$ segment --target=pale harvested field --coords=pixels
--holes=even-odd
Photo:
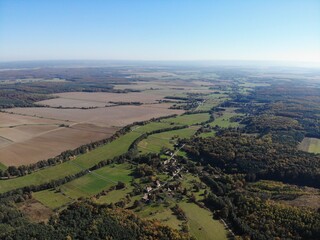
[[[20,126],[12,128],[0,128],[0,136],[4,138],[8,139],[12,142],[22,142],[32,138],[38,135],[57,129],[58,125],[22,125],[24,126]]]
[[[49,119],[45,119],[35,118],[32,116],[20,116],[15,114],[11,114],[5,113],[0,112],[0,128],[7,127],[13,127],[25,125],[51,125],[65,123],[62,121],[58,121]],[[8,109],[7,112],[12,112],[10,111],[14,109]]]
[[[102,139],[112,135],[117,130],[114,128],[104,128],[100,133],[97,129],[92,132],[88,126],[78,127],[75,125],[70,128],[60,127],[44,132],[40,134],[30,135],[30,138],[23,141],[14,142],[0,149],[0,162],[8,166],[13,165],[19,165],[31,163],[50,158],[55,156],[66,150],[73,149],[81,145]]]
[[[96,92],[92,93],[84,92],[69,92],[67,93],[53,94],[59,98],[57,98],[38,102],[38,104],[49,105],[47,106],[58,107],[60,106],[65,107],[103,107],[107,105],[113,105],[109,102],[132,102],[151,103],[155,103],[162,99],[166,96],[162,94],[157,94],[157,95],[149,93],[141,92],[117,93]]]
[[[119,128],[137,121],[141,121],[148,120],[152,118],[175,114],[180,114],[184,112],[180,110],[172,110],[168,109],[172,104],[146,104],[139,106],[118,106],[105,108],[89,109],[84,110],[80,109],[33,108],[18,108],[8,109],[8,112],[13,112],[13,114],[5,113],[0,113],[0,162],[8,166],[28,164],[54,157],[67,150],[76,148],[82,145],[111,136]],[[60,127],[61,123],[70,127]]]
[[[70,108],[74,107],[76,108],[80,108],[85,107],[83,108],[96,107],[103,107],[108,106],[113,104],[107,104],[106,102],[92,101],[79,100],[75,99],[61,98],[54,98],[56,99],[51,99],[37,102],[37,104],[39,104],[54,107],[65,107]]]
[[[4,147],[11,144],[11,141],[5,138],[1,137],[0,138],[0,150],[3,146]]]
[[[142,121],[158,117],[174,114],[180,114],[184,112],[180,110],[176,110],[168,109],[172,104],[149,104],[151,105],[131,106],[128,105],[124,106],[119,106],[106,108],[90,109],[83,110],[79,109],[64,109],[42,108],[18,108],[10,109],[10,111],[20,114],[28,114],[32,116],[35,116],[52,119],[57,119],[70,122],[70,124],[77,123],[88,123],[96,125],[102,127],[119,126],[123,126],[137,121]]]

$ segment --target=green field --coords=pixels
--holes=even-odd
[[[174,126],[170,125],[170,123],[166,122],[165,122],[165,119],[160,122],[152,122],[145,125],[140,126],[136,126],[132,127],[132,131],[144,134],[144,133],[166,128],[170,128]],[[172,119],[170,118],[169,118],[167,119]]]
[[[152,205],[147,206],[140,210],[135,212],[138,215],[143,218],[148,219],[154,219],[159,220],[162,224],[166,225],[175,229],[181,229],[182,220],[181,222],[173,213],[170,208],[174,205],[172,205],[167,207],[161,204],[161,205],[156,204],[152,204]]]
[[[198,111],[208,111],[220,104],[220,101],[215,99],[211,99],[206,101],[202,104],[200,105],[195,109]]]
[[[6,166],[1,163],[0,164],[0,170],[6,170],[8,168]]]
[[[188,127],[190,128],[186,128],[177,130],[169,131],[151,135],[147,138],[142,140],[138,145],[138,150],[143,154],[152,152],[155,153],[159,153],[163,147],[167,148],[172,149],[174,144],[177,140],[179,138],[190,138],[195,133],[198,128],[196,127]]]
[[[133,177],[129,175],[133,172],[132,171],[129,164],[112,164],[93,171],[90,173],[74,180],[58,187],[60,191],[48,190],[41,191],[33,194],[36,199],[45,205],[51,208],[55,208],[60,207],[65,204],[81,197],[90,197],[117,184],[118,181],[124,182],[128,186],[130,187],[130,182]]]
[[[217,118],[216,116],[214,121],[210,123],[210,126],[214,126],[212,127],[218,126],[222,128],[234,127],[238,127],[241,125],[237,122],[231,122],[230,119],[231,118],[235,116],[239,116],[242,114],[238,114],[233,112],[223,112],[223,115],[218,117]]]
[[[212,131],[208,132],[204,132],[200,134],[199,133],[199,137],[207,138],[208,137],[214,137],[216,133],[215,131]]]
[[[44,205],[52,209],[55,209],[64,205],[71,202],[72,200],[72,199],[53,189],[48,189],[50,190],[39,191],[41,192],[36,192],[32,194],[33,198],[34,198],[40,202]]]
[[[112,142],[97,148],[85,154],[80,155],[73,160],[54,166],[44,169],[38,171],[25,176],[7,180],[0,180],[0,193],[27,186],[34,185],[39,185],[48,182],[52,180],[59,179],[79,172],[84,169],[90,168],[101,161],[107,159],[111,159],[116,156],[123,154],[126,152],[133,141],[144,133],[155,130],[170,127],[170,123],[159,123],[155,122],[137,128]]]
[[[133,172],[129,164],[122,164],[118,165],[112,164],[93,171],[90,173],[65,184],[59,187],[63,193],[70,197],[74,199],[81,197],[88,197],[92,196],[117,184],[118,181],[124,182],[128,185],[133,177],[129,175]]]
[[[305,151],[312,153],[320,153],[320,139],[314,138],[304,138],[302,142],[300,143],[299,148],[300,150]]]
[[[181,182],[182,186],[182,187],[187,189],[189,193],[191,193],[195,196],[197,201],[202,201],[204,198],[204,193],[206,189],[207,188],[202,189],[202,188],[197,191],[195,191],[194,187],[194,183],[201,183],[201,181],[199,177],[191,174],[192,173],[187,173],[183,175],[183,178]]]
[[[188,223],[191,235],[195,237],[196,239],[201,240],[213,240],[211,239],[219,240],[223,240],[227,239],[227,231],[222,223],[218,220],[213,219],[211,212],[207,210],[200,207],[194,203],[181,202],[181,203],[177,204],[182,208],[186,215],[188,219]]]
[[[133,188],[131,185],[127,184],[126,188],[118,190],[114,190],[107,193],[107,195],[104,195],[98,198],[95,202],[102,204],[109,204],[118,202],[122,199],[126,197],[126,195],[132,192]]]
[[[205,102],[199,105],[196,110],[203,111],[208,111],[220,104],[222,102],[227,100],[228,99],[227,97],[228,95],[224,93],[212,93],[214,94],[210,94],[204,97],[205,101]]]
[[[208,113],[200,113],[196,114],[187,114],[179,116],[162,120],[160,121],[164,122],[175,123],[175,124],[188,125],[198,124],[206,121],[209,120],[210,116]]]

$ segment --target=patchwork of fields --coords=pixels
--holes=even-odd
[[[121,106],[97,109],[67,109],[45,108],[20,108],[10,109],[8,114],[4,112],[0,113],[1,122],[0,125],[0,162],[5,165],[9,166],[14,165],[22,165],[32,163],[50,158],[55,156],[66,150],[73,149],[82,145],[109,137],[115,133],[119,128],[137,121],[144,121],[153,118],[174,114],[179,114],[184,111],[168,109],[171,104],[150,104],[152,105],[132,106]]]
[[[54,209],[76,200],[81,197],[90,197],[104,190],[116,185],[118,181],[121,181],[128,185],[133,177],[129,175],[133,172],[129,164],[121,164],[119,165],[113,164],[101,168],[86,175],[76,179],[61,186],[58,191],[54,190],[54,189],[37,192],[33,194],[34,198],[36,199],[46,206],[51,207],[49,208]]]
[[[209,89],[214,84],[200,80],[187,82],[179,80],[171,81],[163,81],[142,82],[124,85],[116,85],[115,89],[125,89],[138,90],[139,92],[118,93],[102,92],[70,92],[54,94],[55,98],[38,102],[38,103],[47,107],[12,108],[0,113],[0,162],[6,166],[15,166],[28,164],[54,157],[64,151],[75,148],[87,143],[107,138],[120,128],[131,123],[173,114],[182,114],[184,110],[169,109],[174,104],[175,99],[169,100],[173,103],[160,102],[167,96],[186,97],[190,94],[207,94],[207,101],[196,110],[208,110],[225,99],[226,93],[218,94]],[[172,123],[189,124],[200,123],[209,119],[209,114],[199,114],[194,116],[191,122],[185,122],[184,116],[171,120]],[[135,102],[143,105],[114,105],[120,102],[125,104]]]
[[[0,181],[0,193],[33,185],[41,185],[79,173],[87,169],[86,174],[66,183],[53,188],[31,193],[34,201],[52,211],[57,211],[80,198],[90,198],[99,204],[110,204],[126,200],[127,207],[132,207],[137,200],[141,200],[143,194],[131,196],[135,188],[131,181],[137,181],[133,174],[134,167],[131,163],[110,164],[92,171],[87,170],[105,159],[107,160],[126,153],[133,142],[144,134],[159,130],[166,131],[150,135],[138,143],[138,150],[140,154],[151,153],[160,153],[163,147],[174,151],[174,145],[182,138],[190,138],[200,129],[202,124],[210,121],[212,113],[207,112],[184,114],[185,110],[179,109],[170,109],[175,102],[186,103],[185,98],[189,98],[189,94],[206,96],[206,100],[192,111],[208,111],[228,98],[226,93],[215,93],[209,88],[214,85],[204,81],[191,81],[182,85],[179,81],[165,81],[163,82],[143,82],[139,84],[117,85],[118,89],[136,89],[142,92],[118,93],[79,93],[71,92],[55,94],[56,98],[39,102],[46,107],[18,108],[13,108],[0,113],[1,122],[0,131],[0,169],[4,169],[10,165],[22,165],[53,157],[66,150],[74,148],[87,143],[108,137],[124,126],[136,122],[174,114],[178,116],[151,122],[147,124],[133,126],[130,131],[111,142],[78,156],[71,160],[33,172],[27,175]],[[212,228],[218,235],[218,239],[226,239],[227,233],[222,223],[217,220],[213,220],[210,211],[202,208],[184,198],[179,205],[186,213],[187,217],[186,221],[179,220],[171,209],[174,205],[170,199],[170,209],[163,204],[159,204],[139,209],[135,212],[145,219],[156,219],[167,225],[180,230],[187,220],[192,235],[200,239],[211,239],[213,235]],[[200,183],[200,179],[187,173],[182,183],[183,187],[194,193],[197,200],[203,200],[204,188],[197,192],[193,192],[194,182]],[[161,181],[170,181],[174,179],[168,175],[162,174],[158,176]],[[139,102],[141,105],[117,105],[117,102]],[[126,186],[122,189],[114,189],[120,180]],[[237,114],[231,113],[222,121],[229,122],[230,118]],[[186,126],[182,129],[174,130],[168,130],[168,128]],[[166,96],[174,97],[168,102],[164,102]],[[187,153],[178,150],[177,155],[182,155]],[[147,187],[141,179],[142,188]],[[96,195],[105,191],[109,191],[102,195]],[[228,127],[224,124],[218,124],[222,127]],[[235,122],[231,126],[238,126]],[[32,209],[31,204],[28,208]]]
[[[153,122],[149,124],[142,126],[120,137],[114,141],[110,143],[103,146],[97,148],[85,154],[80,155],[73,160],[69,161],[47,168],[34,172],[25,176],[20,177],[7,180],[0,180],[0,193],[27,186],[32,185],[39,185],[44,183],[48,183],[49,181],[59,179],[71,175],[75,174],[79,172],[84,169],[87,169],[93,166],[103,160],[110,159],[116,156],[118,156],[127,152],[129,147],[136,138],[147,132],[170,127],[169,124]]]

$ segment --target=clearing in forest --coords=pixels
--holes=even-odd
[[[316,138],[310,138],[306,137],[308,138],[304,138],[302,142],[300,143],[298,148],[303,151],[304,151],[312,153],[320,153],[320,139]]]

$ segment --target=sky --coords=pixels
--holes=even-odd
[[[255,60],[278,61],[320,62],[320,0],[157,0],[24,0],[0,0],[0,61],[41,60],[70,60],[74,59],[117,60]]]

